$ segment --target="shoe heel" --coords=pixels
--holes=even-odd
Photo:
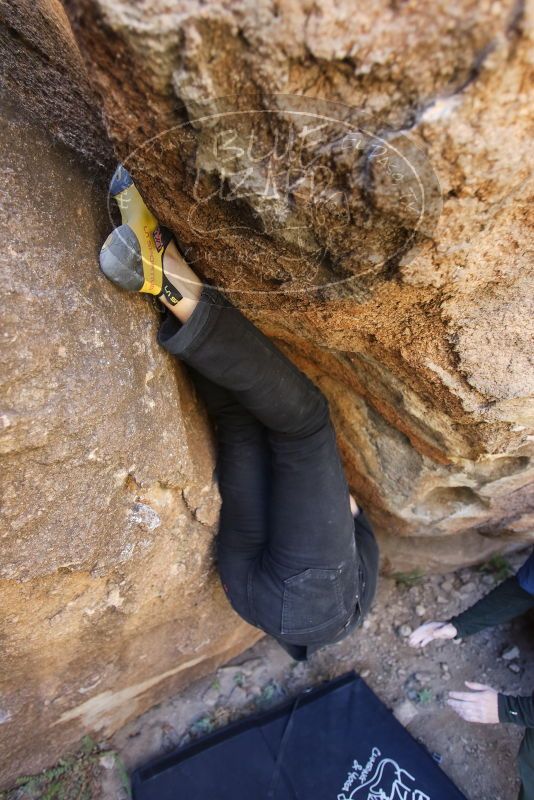
[[[144,284],[143,266],[140,243],[136,235],[129,225],[123,224],[112,231],[102,246],[99,259],[102,272],[116,285],[124,289],[132,291],[139,291]]]

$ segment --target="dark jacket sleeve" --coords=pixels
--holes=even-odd
[[[472,606],[462,613],[448,620],[457,628],[457,636],[463,638],[476,633],[486,628],[498,625],[507,622],[534,607],[534,596],[522,588],[519,584],[517,576],[513,576],[500,584]]]
[[[530,696],[513,696],[502,694],[498,694],[498,705],[499,721],[506,723],[512,723],[530,728],[534,728],[534,695]]]

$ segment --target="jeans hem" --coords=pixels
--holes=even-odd
[[[208,285],[204,285],[197,306],[187,321],[183,324],[169,311],[167,316],[162,322],[158,331],[157,340],[160,345],[171,354],[181,358],[185,357],[197,348],[205,339],[213,328],[224,305],[230,304],[218,290]]]

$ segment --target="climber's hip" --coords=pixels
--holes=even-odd
[[[228,598],[234,608],[245,620],[275,637],[296,645],[317,645],[333,641],[342,634],[360,613],[359,598],[364,582],[364,565],[358,554],[353,536],[353,546],[349,547],[341,560],[310,568],[290,567],[273,561],[266,549],[257,557],[244,557],[218,543],[218,563],[221,580]]]

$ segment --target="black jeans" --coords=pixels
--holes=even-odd
[[[518,761],[521,780],[521,787],[518,800],[534,800],[534,728],[527,728],[520,747]]]
[[[295,658],[302,658],[318,647],[339,639],[359,623],[375,592],[378,553],[371,528],[363,512],[355,522],[350,509],[349,494],[325,395],[223,295],[211,286],[204,286],[199,304],[184,325],[168,312],[157,334],[160,345],[187,364],[193,381],[214,420],[218,443],[217,474],[222,503],[217,543],[218,566],[224,589],[234,609],[247,621],[277,638]]]

